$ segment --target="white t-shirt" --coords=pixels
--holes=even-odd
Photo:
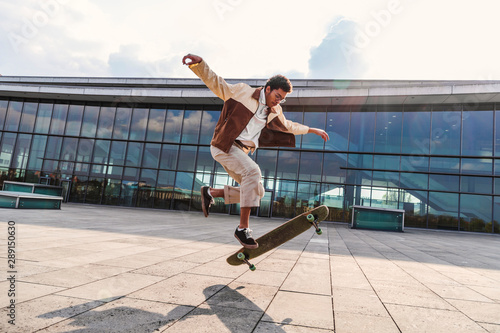
[[[244,130],[239,135],[236,140],[240,140],[244,144],[248,146],[258,148],[258,142],[262,129],[266,126],[267,116],[269,112],[266,104],[265,93],[265,89],[262,89],[260,94],[259,101],[259,106],[253,117],[252,117]]]

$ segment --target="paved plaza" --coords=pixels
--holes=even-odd
[[[323,223],[323,236],[316,235],[313,229],[254,261],[258,269],[252,273],[246,265],[230,266],[224,260],[240,247],[233,235],[239,216],[213,214],[205,219],[201,213],[72,204],[64,204],[61,210],[30,210],[0,209],[0,302],[0,332],[299,332],[309,333],[384,332],[500,332],[500,237],[496,235],[406,229],[403,233],[351,229],[345,224]],[[257,237],[283,223],[282,219],[251,218],[251,227]],[[8,241],[15,241],[15,251],[9,251]]]

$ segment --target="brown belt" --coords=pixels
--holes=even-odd
[[[234,142],[234,146],[235,145],[239,148],[246,152],[250,151],[251,149],[252,148],[244,144],[239,140],[235,140]]]

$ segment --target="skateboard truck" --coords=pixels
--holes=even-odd
[[[319,235],[323,234],[321,228],[319,228],[318,223],[318,217],[313,215],[314,214],[308,214],[306,218],[312,224],[316,230],[316,233]]]
[[[248,265],[250,270],[253,271],[257,270],[256,269],[255,265],[251,264],[247,258],[247,257],[243,252],[239,252],[237,255],[237,258],[243,261]]]

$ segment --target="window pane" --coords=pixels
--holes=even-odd
[[[432,122],[431,145],[431,154],[455,155],[459,155],[460,151],[460,138],[461,116],[461,112],[451,110],[441,111],[432,111]]]
[[[162,145],[158,144],[147,143],[145,146],[143,161],[142,166],[148,168],[158,168],[161,146]]]
[[[463,116],[462,155],[492,156],[493,152],[493,111],[481,111],[476,110],[472,111],[464,111]]]
[[[3,167],[8,168],[10,165],[10,161],[12,160],[12,156],[14,153],[14,146],[16,143],[17,134],[15,133],[4,133],[2,139],[1,144],[2,142],[2,148],[0,152],[0,167]]]
[[[50,133],[53,134],[59,135],[64,133],[68,111],[69,106],[65,104],[55,104],[53,109],[51,125],[50,129]]]
[[[372,184],[373,186],[384,187],[399,187],[399,173],[390,171],[385,172],[379,171],[373,171],[373,179]]]
[[[263,177],[267,178],[270,177],[274,177],[276,168],[278,151],[274,150],[258,149],[257,152],[257,161],[256,161],[260,168],[262,173]]]
[[[145,138],[148,119],[148,115],[149,111],[148,109],[140,108],[133,108],[132,120],[131,125],[130,140],[144,140]]]
[[[374,158],[374,169],[396,170],[399,170],[400,158],[399,156],[393,156],[375,155]]]
[[[459,173],[460,162],[459,158],[450,158],[432,157],[430,160],[430,172],[452,173]]]
[[[410,155],[412,156],[401,156],[401,171],[409,171],[428,172],[429,168],[429,157],[414,155]]]
[[[492,227],[491,225],[492,231],[492,232],[496,234],[500,234],[500,197],[494,197],[494,219]]]
[[[80,139],[78,147],[78,154],[76,160],[76,161],[81,162],[90,162],[91,160],[93,150],[94,146],[94,140],[92,139]]]
[[[86,106],[84,112],[83,123],[82,125],[81,136],[90,137],[95,137],[97,128],[97,124],[99,113],[99,107],[95,106]]]
[[[317,206],[319,206],[320,198],[320,183],[312,182],[298,182],[297,198],[296,205],[296,215],[304,213]]]
[[[35,135],[32,142],[30,151],[28,164],[27,168],[31,170],[36,170],[38,171],[42,169],[43,159],[46,145],[47,141],[47,136]]]
[[[299,164],[299,156],[300,156],[298,151],[280,151],[278,161],[277,178],[288,179],[297,179],[298,168]]]
[[[34,127],[37,109],[38,107],[38,103],[31,103],[25,102],[23,108],[21,123],[19,129],[19,131],[26,132],[32,132]]]
[[[32,136],[27,134],[19,134],[16,141],[16,145],[14,153],[12,159],[11,168],[25,169],[28,161],[30,146]]]
[[[286,107],[283,113],[286,119],[295,122],[302,124],[303,122],[303,107],[301,106],[286,106]],[[300,147],[301,145],[301,140],[303,139],[304,135],[298,135],[300,136],[296,136],[296,147]]]
[[[407,173],[401,172],[400,175],[400,186],[401,188],[410,189],[418,189],[427,190],[428,188],[428,182],[429,176],[428,174],[412,173]]]
[[[315,109],[317,109],[312,107],[308,107],[308,111],[304,113],[304,124],[310,127],[318,128],[324,130],[325,130],[325,124],[326,120],[325,115],[326,110],[323,107],[322,110],[318,112],[310,112]],[[304,135],[302,139],[302,149],[314,149],[323,150],[324,146],[324,140],[320,136],[316,135]]]
[[[113,130],[113,139],[127,139],[128,137],[130,127],[130,123],[132,112],[132,108],[117,108],[115,122]]]
[[[350,153],[348,157],[348,164],[350,168],[356,168],[371,169],[373,166],[373,155],[369,154],[354,154]]]
[[[184,113],[184,117],[182,133],[182,138],[181,143],[198,143],[198,137],[200,129],[200,124],[202,111],[187,111],[187,109]]]
[[[491,194],[493,190],[493,179],[490,177],[481,177],[465,176],[461,176],[461,192],[480,193]]]
[[[491,232],[492,216],[492,196],[471,195],[467,194],[460,194],[460,210],[461,208],[460,217],[460,230],[476,232]]]
[[[459,191],[459,176],[445,175],[440,175],[433,174],[429,175],[429,190],[451,191]]]
[[[140,179],[138,186],[137,201],[136,206],[138,207],[149,208],[153,207],[153,203],[154,199],[157,175],[158,171],[149,169],[142,169]]]
[[[198,154],[196,171],[199,172],[206,173],[210,173],[214,171],[214,161],[211,155],[210,148],[211,147],[199,147],[198,150]]]
[[[93,163],[106,164],[108,163],[108,156],[110,148],[111,142],[106,140],[96,140],[95,142],[93,159],[92,160]]]
[[[150,111],[148,125],[146,141],[161,141],[163,136],[163,130],[165,121],[166,113],[166,109],[151,109]]]
[[[21,117],[21,113],[23,104],[24,103],[20,102],[11,101],[9,104],[5,123],[5,130],[8,131],[17,131],[19,126],[19,124]]]
[[[115,119],[116,109],[115,107],[101,107],[100,112],[98,125],[97,130],[97,138],[111,138],[113,129],[113,123]]]
[[[161,169],[165,169],[176,170],[178,153],[179,146],[175,145],[171,145],[165,144],[162,147],[160,166]]]
[[[104,185],[104,179],[102,178],[90,177],[88,183],[87,192],[85,198],[85,202],[87,203],[96,204],[100,204],[101,202],[102,193]]]
[[[429,207],[428,228],[435,229],[454,230],[458,230],[458,194],[452,193],[445,193],[429,192]]]
[[[350,136],[349,151],[353,152],[373,152],[374,146],[375,116],[375,112],[367,112],[368,108],[363,108],[357,112],[353,112],[351,116],[350,131]]]
[[[401,149],[401,141],[402,119],[402,112],[377,112],[376,119],[375,148],[375,152],[394,153],[400,153]]]
[[[329,141],[325,143],[325,149],[328,150],[343,151],[347,151],[348,147],[349,126],[350,112],[342,112],[327,112],[327,123],[326,130],[329,135],[330,139]]]
[[[104,194],[102,200],[102,204],[109,205],[117,205],[119,204],[119,200],[121,184],[121,180],[115,179],[106,179],[106,181],[104,187]]]
[[[323,175],[322,182],[339,183],[344,183],[346,178],[346,174],[345,165],[346,167],[347,154],[324,153],[324,158],[323,171]]]
[[[210,144],[214,131],[216,124],[220,115],[220,111],[203,111],[203,116],[201,126],[200,140],[200,144]]]
[[[143,143],[131,142],[129,142],[128,145],[127,156],[126,161],[126,165],[129,166],[139,167],[141,164],[144,145]]]
[[[323,153],[309,152],[302,152],[300,159],[300,165],[299,180],[314,181],[321,181],[321,175],[323,160]]]
[[[156,193],[156,197],[154,203],[154,208],[161,208],[170,209],[170,205],[173,193],[175,182],[175,171],[164,171],[160,170],[158,174],[157,183]]]
[[[398,209],[399,195],[399,190],[397,189],[383,188],[373,187],[371,197],[371,207],[391,209]]]
[[[491,175],[493,168],[492,160],[487,158],[483,159],[466,158],[462,158],[462,173],[470,174]]]
[[[70,105],[69,107],[66,127],[65,134],[68,135],[78,136],[80,134],[81,122],[82,124],[84,106],[82,105]]]
[[[52,115],[53,104],[40,103],[39,106],[36,121],[35,129],[35,133],[41,133],[45,134],[49,133],[50,122]]]
[[[174,192],[175,191],[173,202],[173,209],[178,210],[189,210],[191,196],[192,194],[194,178],[194,173],[181,172],[177,172],[175,186]]]
[[[192,146],[181,146],[179,153],[179,157],[178,170],[187,171],[194,171],[196,154],[196,147]]]
[[[427,192],[421,191],[408,191],[400,190],[400,199],[399,199],[402,204],[400,208],[405,210],[404,222],[406,227],[427,228]]]
[[[418,155],[421,154],[429,154],[430,150],[431,113],[427,111],[425,107],[417,107],[413,109],[406,107],[403,116],[402,150],[403,153]]]
[[[0,100],[0,130],[2,130],[5,122],[6,112],[7,114],[8,101],[2,100]]]
[[[294,216],[295,206],[295,199],[297,191],[297,181],[284,181],[278,180],[276,186],[275,199],[273,203],[273,217],[283,217],[290,218]]]
[[[113,141],[111,146],[109,162],[109,165],[113,165],[122,166],[125,164],[125,155],[126,143],[121,141]]]
[[[50,136],[48,139],[47,146],[51,149],[46,149],[45,158],[43,165],[43,170],[48,172],[52,172],[56,170],[58,166],[58,162],[54,160],[59,159],[62,142],[62,137],[54,137]]]
[[[167,112],[167,116],[165,126],[165,131],[163,141],[168,142],[172,142],[179,143],[180,141],[184,110],[173,110],[169,109]]]
[[[346,222],[346,215],[344,211],[344,190],[343,186],[334,184],[321,184],[321,192],[322,192],[320,205],[326,205],[329,209],[329,216],[327,219],[328,221],[341,222]]]

